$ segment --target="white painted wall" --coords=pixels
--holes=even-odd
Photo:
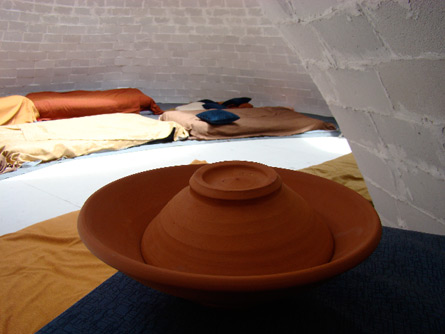
[[[299,56],[303,65],[314,80],[348,140],[366,181],[377,210],[385,225],[441,234],[445,234],[445,8],[445,1],[437,0],[360,0],[339,1],[333,0],[261,0],[265,13],[280,29],[284,37]]]
[[[63,91],[77,89],[91,90],[130,87],[138,88],[158,102],[182,103],[206,98],[220,100],[242,96],[252,97],[253,105],[282,105],[292,107],[299,111],[324,115],[332,115],[315,85],[298,58],[283,39],[278,29],[265,17],[257,0],[127,0],[0,0],[0,96],[47,90]]]

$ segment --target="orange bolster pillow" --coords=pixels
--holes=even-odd
[[[84,91],[80,90],[65,92],[41,92],[31,93],[25,96],[32,100],[42,119],[61,119],[102,114],[115,113],[138,113],[143,110],[150,110],[155,114],[162,114],[163,112],[153,99],[143,93],[139,89],[131,88],[125,88],[121,89],[116,89],[101,91]]]

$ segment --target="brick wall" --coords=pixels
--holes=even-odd
[[[324,97],[348,140],[366,181],[376,208],[385,225],[441,234],[445,234],[445,34],[445,1],[427,0],[365,0],[337,1],[283,0],[275,1],[261,0],[266,15],[277,26],[298,55]]]
[[[41,90],[104,89],[122,87],[137,87],[159,102],[186,102],[203,98],[224,99],[236,96],[251,96],[255,105],[289,105],[300,111],[329,115],[331,111],[337,119],[355,154],[383,223],[387,225],[445,234],[444,190],[445,186],[445,89],[445,28],[444,24],[445,2],[434,0],[351,0],[347,1],[327,0],[318,1],[308,0],[113,0],[1,0],[0,5],[0,95],[21,94]]]
[[[257,0],[73,0],[1,0],[0,8],[0,96],[46,90],[63,91],[78,89],[93,90],[132,87],[138,88],[158,102],[182,103],[205,98],[222,100],[238,96],[251,96],[255,105],[280,105],[291,106],[302,112],[330,115],[330,111],[316,86],[296,55],[283,39],[280,32],[267,18]]]

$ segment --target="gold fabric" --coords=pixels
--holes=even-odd
[[[1,316],[0,333],[34,333],[117,271],[101,262],[89,252],[79,238],[76,226],[78,210],[31,226],[17,232],[0,237],[0,304]]]
[[[352,153],[351,153],[318,165],[311,166],[307,168],[301,169],[301,171],[309,173],[318,176],[326,178],[341,184],[357,192],[370,202],[372,202],[372,200],[363,177],[358,167],[356,160]]]
[[[39,115],[39,114],[33,102],[29,99],[23,96],[13,95],[14,96],[0,97],[0,125],[10,125],[17,124],[30,123],[35,122]]]

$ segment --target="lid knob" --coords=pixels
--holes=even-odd
[[[189,181],[191,189],[203,196],[218,199],[235,200],[252,199],[264,196],[274,192],[280,188],[282,183],[281,179],[274,169],[265,165],[251,162],[239,161],[227,161],[221,163],[206,165],[198,169],[192,176]]]

